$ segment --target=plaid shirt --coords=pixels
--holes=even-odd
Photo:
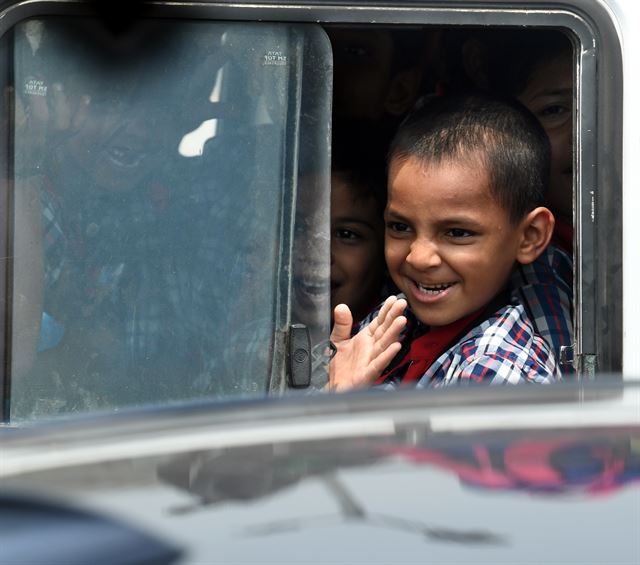
[[[488,319],[471,330],[459,343],[439,357],[418,382],[417,387],[436,387],[465,382],[484,382],[492,384],[549,383],[559,379],[560,375],[553,354],[543,339],[536,335],[523,307],[510,305],[501,309]]]
[[[454,384],[488,383],[493,384],[545,383],[560,380],[561,376],[554,354],[548,343],[537,332],[523,305],[514,303],[504,306],[474,327],[455,344],[437,358],[416,383],[418,388],[447,386]],[[428,327],[420,322],[408,307],[405,313],[407,325],[401,336],[402,341],[416,339],[428,332]],[[392,389],[402,386],[402,376],[396,377],[393,372],[379,388]],[[378,307],[359,324],[358,331],[370,323],[379,311]],[[399,298],[406,298],[400,293]]]
[[[512,275],[510,282],[512,296],[516,303],[523,305],[533,325],[536,334],[544,338],[552,349],[557,359],[560,359],[560,350],[562,346],[570,346],[573,342],[573,287],[572,260],[568,254],[555,245],[549,245],[543,254],[533,263],[526,265],[518,265]],[[564,375],[570,375],[575,372],[571,365],[562,365],[561,369]]]
[[[553,354],[544,340],[535,334],[533,327],[522,305],[507,305],[473,328],[453,346],[438,357],[417,382],[416,387],[421,388],[477,383],[492,384],[550,383],[560,379],[560,374]],[[407,312],[407,328],[403,335],[403,339],[414,339],[427,332],[428,328],[419,322],[408,308]],[[390,378],[380,386],[387,389],[393,389],[402,386],[400,380],[393,377],[393,372]],[[367,318],[368,324],[375,314]]]

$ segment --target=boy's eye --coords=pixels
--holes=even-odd
[[[540,115],[546,116],[555,115],[561,114],[568,111],[568,108],[558,104],[547,106],[541,110]]]
[[[387,222],[386,227],[389,231],[399,233],[405,233],[409,231],[410,229],[408,225],[404,223],[400,222],[396,222],[390,221],[391,222]]]
[[[550,104],[542,107],[537,113],[538,118],[543,125],[553,126],[563,124],[571,115],[570,108],[563,104]]]
[[[468,230],[460,228],[452,228],[446,231],[445,235],[452,238],[467,238],[471,237],[476,234]]]
[[[340,240],[348,240],[353,241],[361,239],[362,237],[360,234],[352,230],[344,228],[337,228],[334,233],[335,237]]]

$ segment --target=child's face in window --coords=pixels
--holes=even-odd
[[[378,301],[384,275],[383,228],[383,219],[373,196],[361,195],[356,188],[350,186],[342,175],[335,173],[332,177],[331,208],[331,302],[332,310],[338,304],[344,303],[349,306],[356,320],[360,320]]]
[[[156,98],[162,94],[151,89],[143,94],[135,92],[141,88],[134,77],[112,77],[112,84],[103,77],[88,73],[69,78],[61,88],[59,96],[64,98],[64,106],[67,112],[67,122],[62,128],[65,132],[65,142],[62,148],[65,155],[70,158],[73,167],[77,167],[85,172],[92,187],[110,191],[127,191],[136,187],[159,166],[162,146],[166,133],[171,127],[171,120],[161,119]]]
[[[568,51],[548,62],[541,64],[533,71],[524,89],[518,98],[538,119],[548,135],[551,145],[551,170],[549,196],[550,207],[556,213],[572,221],[572,193],[573,171],[572,143],[573,133],[573,89],[571,53]]]
[[[302,177],[299,186],[299,191],[296,209],[296,232],[293,251],[293,289],[292,322],[306,324],[311,333],[312,343],[316,343],[327,338],[329,327],[329,240],[329,206],[325,199],[327,178],[318,175],[310,174]]]
[[[433,326],[447,325],[478,310],[490,302],[500,291],[507,281],[517,257],[522,228],[512,224],[508,212],[497,203],[490,191],[489,178],[483,167],[467,159],[463,162],[446,162],[429,166],[414,158],[392,162],[389,178],[389,198],[385,216],[385,252],[388,268],[393,281],[406,296],[413,312],[423,323]]]

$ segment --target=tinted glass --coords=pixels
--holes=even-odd
[[[282,386],[284,359],[278,350],[291,319],[312,325],[315,341],[327,336],[328,273],[310,273],[292,259],[296,246],[302,246],[306,264],[328,265],[328,164],[327,135],[326,116],[330,82],[323,80],[330,69],[329,45],[323,33],[314,27],[208,22],[153,24],[143,38],[113,41],[89,21],[71,23],[47,19],[22,22],[4,40],[8,46],[7,81],[14,94],[8,106],[8,136],[9,220],[14,227],[8,243],[10,292],[10,408],[12,421],[47,415],[195,398],[259,394]],[[306,318],[290,289],[296,275],[319,288]],[[308,70],[316,75],[304,85],[303,74]],[[304,95],[310,86],[316,90],[311,98]],[[304,211],[307,201],[317,213]]]

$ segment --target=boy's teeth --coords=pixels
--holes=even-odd
[[[451,286],[452,286],[452,283],[439,284],[435,285],[426,286],[416,282],[418,288],[421,292],[434,295],[442,292]]]

